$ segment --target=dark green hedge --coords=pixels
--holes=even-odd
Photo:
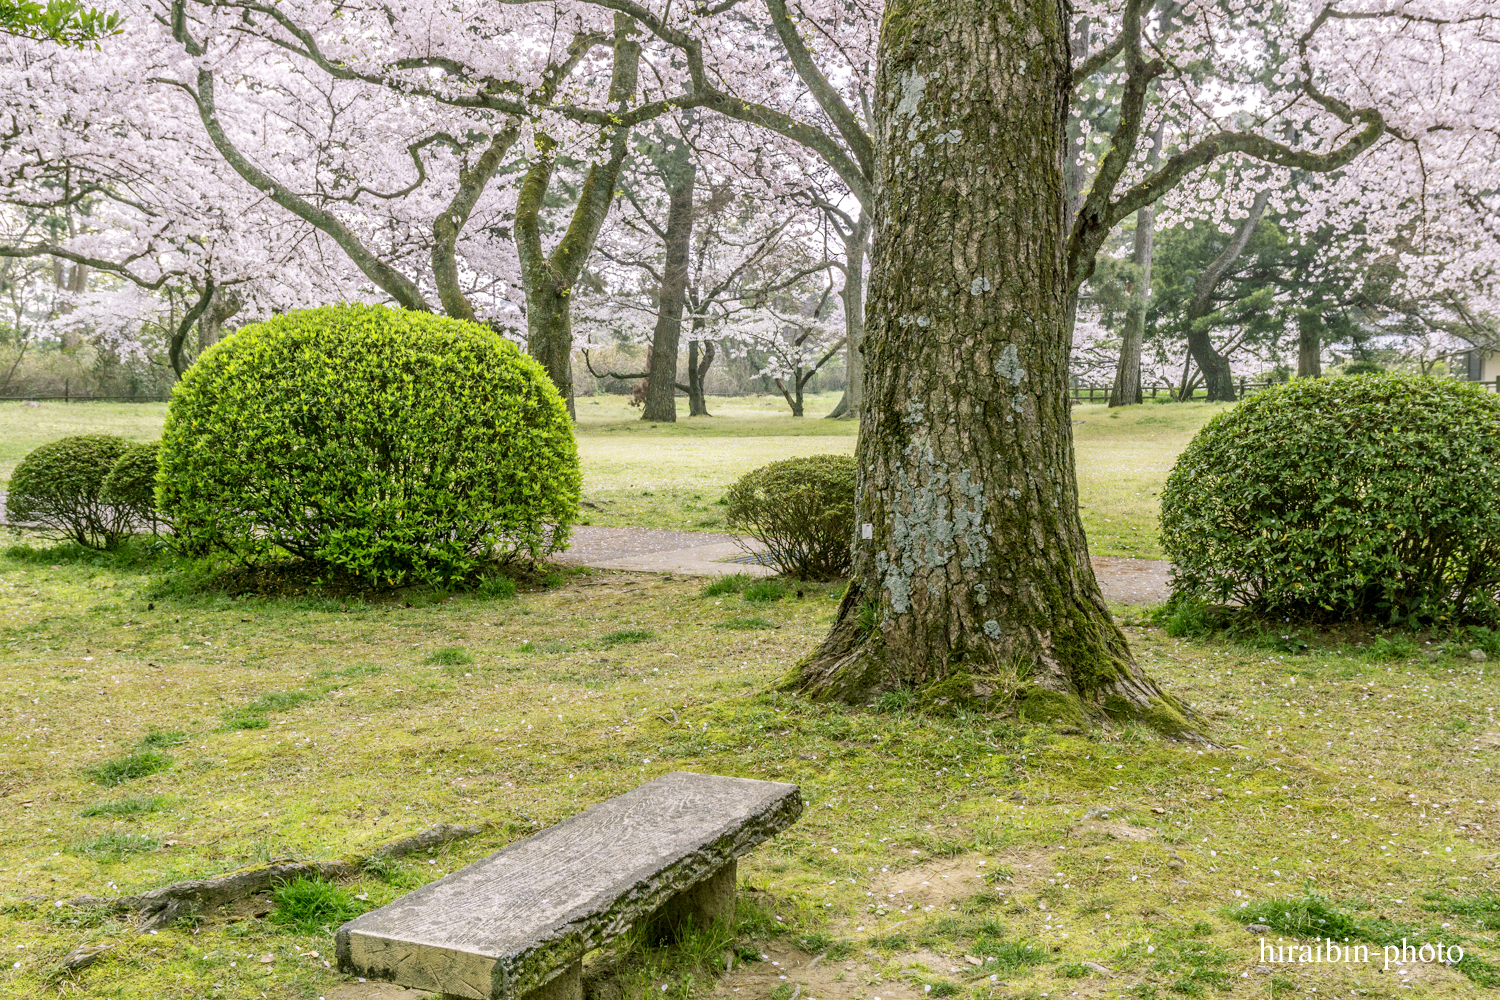
[[[748,532],[766,546],[772,564],[781,573],[806,580],[830,579],[846,575],[850,569],[855,510],[855,460],[848,456],[824,455],[778,461],[746,474],[726,493],[726,518],[731,527]]]
[[[188,544],[219,546],[251,559],[278,548],[378,585],[451,581],[469,575],[494,558],[538,557],[564,547],[577,512],[580,478],[571,424],[562,400],[540,366],[485,326],[386,307],[343,305],[292,313],[247,326],[204,353],[175,390],[163,434],[158,502],[162,515]]]
[[[1296,618],[1418,624],[1496,621],[1500,595],[1500,396],[1452,379],[1380,374],[1296,382],[1261,393],[1210,421],[1181,455],[1162,494],[1162,542],[1173,563],[1174,595],[1214,603],[1238,603],[1258,612]]]
[[[6,503],[6,517],[13,523],[35,523],[89,548],[108,549],[130,532],[129,515],[108,500],[104,488],[105,480],[117,460],[132,446],[125,438],[107,435],[80,435],[61,439],[35,448],[17,465],[10,478]]]

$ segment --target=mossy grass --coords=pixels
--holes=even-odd
[[[738,630],[750,630],[773,629],[778,627],[776,623],[760,616],[741,616],[716,622],[713,627],[721,629]]]
[[[78,844],[75,849],[80,854],[113,858],[125,855],[154,851],[161,845],[156,837],[135,833],[107,833]]]
[[[623,645],[634,645],[647,642],[655,638],[656,634],[653,630],[636,628],[613,630],[600,637],[599,644],[605,649]]]
[[[80,811],[79,815],[85,817],[114,816],[132,816],[156,812],[163,807],[165,800],[161,795],[141,795],[96,803]]]
[[[702,583],[641,575],[633,587],[595,588],[584,574],[522,576],[515,600],[500,602],[460,588],[357,595],[318,589],[234,592],[160,563],[60,558],[32,548],[0,559],[0,685],[20,724],[0,740],[0,767],[25,836],[0,842],[0,937],[17,946],[4,989],[24,997],[48,991],[59,959],[86,937],[118,942],[110,957],[76,974],[77,993],[135,1000],[178,994],[295,998],[336,994],[346,980],[321,964],[332,948],[327,931],[226,914],[140,936],[103,908],[55,907],[56,898],[136,892],[277,857],[349,857],[438,823],[494,823],[482,836],[371,868],[342,888],[372,908],[658,774],[680,769],[798,782],[808,807],[795,827],[740,859],[740,904],[729,940],[704,933],[693,946],[604,948],[625,996],[771,996],[824,948],[827,979],[800,996],[830,997],[875,974],[917,996],[925,983],[954,982],[976,998],[1081,995],[1231,996],[1245,982],[1266,988],[1251,935],[1227,912],[1239,903],[1302,896],[1305,885],[1376,932],[1449,925],[1470,955],[1403,994],[1460,997],[1484,991],[1500,957],[1483,901],[1494,894],[1492,665],[1468,657],[1492,633],[1414,634],[1419,653],[1403,660],[1369,654],[1381,632],[1251,629],[1171,636],[1139,610],[1126,619],[1132,652],[1150,675],[1202,716],[1209,744],[1176,741],[1130,720],[1073,725],[1064,716],[965,706],[935,712],[919,688],[882,692],[872,705],[815,702],[773,689],[778,678],[824,636],[839,599],[826,588],[759,607],[726,593],[705,600]],[[1276,969],[1298,996],[1390,993],[1389,975],[1370,969]],[[147,749],[170,756],[173,765],[102,794],[83,769]],[[73,849],[111,832],[158,838],[159,850],[89,854]],[[968,964],[1032,942],[1047,960],[993,972]],[[421,663],[428,650],[466,649],[476,664],[448,670]],[[83,814],[99,803],[158,796],[156,811]],[[224,713],[258,704],[265,729],[223,729]],[[619,630],[653,631],[655,639],[602,649],[597,637]],[[138,746],[151,731],[191,734],[191,741],[158,749]],[[714,627],[759,614],[777,619],[776,630]],[[1135,407],[1111,427],[1155,414],[1186,421],[1170,407]],[[643,431],[618,431],[633,449],[661,440]],[[1087,407],[1074,407],[1080,439],[1095,425]],[[262,701],[272,692],[307,692],[288,706]],[[1086,961],[1112,971],[1068,979]]]

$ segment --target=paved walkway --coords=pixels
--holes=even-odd
[[[572,548],[554,557],[556,563],[626,571],[669,573],[697,576],[717,576],[740,573],[758,576],[774,576],[774,569],[755,563],[753,553],[761,547],[750,539],[741,540],[732,535],[650,529],[585,526],[574,526]],[[1160,603],[1167,599],[1169,563],[1164,561],[1095,556],[1091,561],[1106,599],[1116,604],[1137,605]]]
[[[741,573],[757,576],[772,576],[776,570],[756,563],[753,553],[762,549],[758,543],[746,538],[743,545],[734,535],[650,529],[577,525],[572,530],[572,546],[551,558],[557,563],[606,569],[648,572],[675,573],[698,576],[717,576]]]

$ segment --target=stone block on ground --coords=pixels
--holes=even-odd
[[[688,912],[696,918],[725,911],[724,871],[728,870],[727,897],[732,913],[734,860],[795,821],[803,810],[799,790],[792,784],[674,771],[531,836],[344,925],[335,936],[339,966],[346,972],[460,998],[526,998],[576,967],[586,952],[602,946],[645,917],[670,924]],[[555,989],[571,996],[566,980]]]

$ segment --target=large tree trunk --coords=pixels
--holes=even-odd
[[[690,416],[711,416],[706,406],[705,378],[715,356],[715,346],[713,342],[694,339],[689,342],[688,371],[688,393]],[[695,319],[694,324],[695,331],[701,328],[701,320]]]
[[[1009,6],[963,0],[889,0],[882,25],[876,103],[877,179],[858,471],[854,571],[830,635],[800,669],[793,686],[815,694],[863,702],[882,689],[913,687],[930,703],[1017,708],[1024,718],[1077,723],[1092,715],[1141,716],[1168,730],[1186,726],[1181,709],[1138,669],[1099,592],[1078,511],[1068,394],[1063,152],[1070,69],[1062,6],[1049,0],[1025,0]]]
[[[1214,292],[1219,282],[1245,251],[1271,194],[1268,188],[1258,193],[1246,218],[1242,220],[1225,249],[1213,260],[1195,283],[1194,296],[1187,311],[1187,344],[1192,357],[1202,373],[1210,402],[1230,402],[1238,399],[1228,358],[1218,352],[1212,342],[1209,325],[1204,321],[1214,310]]]
[[[1143,403],[1141,379],[1141,354],[1151,290],[1154,243],[1154,205],[1147,205],[1137,211],[1133,251],[1136,283],[1126,317],[1115,379],[1109,402],[1110,407]],[[1152,138],[1152,147],[1147,159],[1147,170],[1156,168],[1162,141],[1162,129],[1159,124]]]
[[[570,416],[576,418],[573,387],[570,294],[571,288],[554,279],[545,279],[537,282],[528,282],[526,292],[528,333],[526,350],[544,369],[564,400]]]
[[[237,313],[243,305],[238,292],[216,286],[205,309],[198,320],[199,355],[222,339],[223,324]]]
[[[1297,378],[1320,378],[1322,374],[1321,369],[1321,333],[1318,320],[1312,316],[1305,315],[1299,318],[1298,361]]]
[[[861,408],[864,371],[863,343],[865,327],[865,283],[864,258],[867,252],[869,235],[869,214],[861,211],[854,229],[845,235],[845,254],[846,262],[844,286],[840,294],[844,306],[846,325],[846,387],[840,402],[827,417],[836,419],[841,418],[858,419]]]
[[[669,196],[668,217],[665,232],[662,280],[657,299],[657,318],[652,338],[642,419],[651,422],[676,422],[677,369],[682,320],[689,274],[696,167],[685,142],[675,142],[667,154],[666,175]]]
[[[1206,330],[1195,327],[1189,329],[1187,340],[1188,349],[1202,375],[1206,390],[1206,399],[1211,402],[1231,402],[1236,400],[1237,396],[1229,360],[1215,349],[1210,335]]]

